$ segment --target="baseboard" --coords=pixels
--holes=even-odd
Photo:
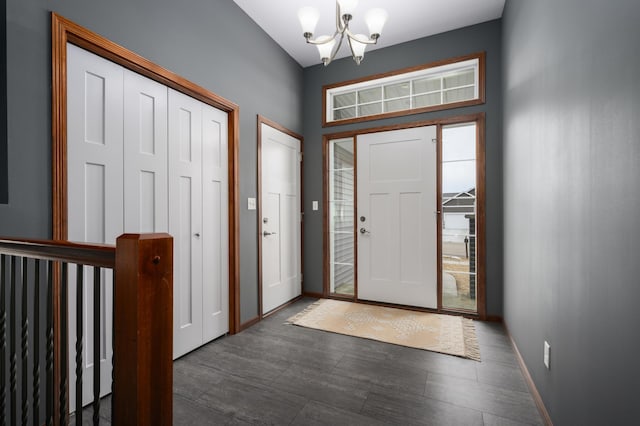
[[[308,292],[303,292],[303,297],[318,298],[323,298],[325,297],[322,293]]]
[[[500,316],[494,315],[490,315],[486,317],[486,321],[489,322],[493,322],[502,323],[504,322],[502,317]]]
[[[255,317],[245,322],[240,324],[240,328],[239,330],[240,332],[243,331],[259,322],[262,319],[258,316]]]
[[[547,426],[553,426],[551,418],[532,378],[521,354],[505,322],[503,321],[504,326],[508,337],[511,343],[520,367],[531,394],[543,420]]]
[[[300,300],[305,296],[301,295],[300,295],[281,305],[265,314],[263,314],[262,318],[264,319],[271,315],[272,315],[289,306],[295,303]]]

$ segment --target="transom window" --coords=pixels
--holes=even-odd
[[[382,118],[391,115],[395,116],[463,106],[484,102],[483,72],[484,62],[484,54],[478,54],[459,58],[444,63],[431,64],[375,77],[355,82],[344,83],[324,88],[326,110],[324,120],[324,125],[331,125]]]

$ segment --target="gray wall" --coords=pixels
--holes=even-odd
[[[319,65],[304,69],[304,120],[305,154],[304,169],[305,203],[304,290],[310,292],[322,292],[322,273],[323,269],[322,246],[322,135],[336,132],[482,112],[486,112],[486,157],[487,277],[487,311],[489,315],[502,315],[502,214],[501,152],[502,144],[501,101],[501,22],[497,20],[366,53],[363,63],[359,67],[349,58],[338,60],[326,67]],[[329,84],[468,54],[486,50],[486,103],[482,105],[355,124],[322,128],[321,122],[322,96],[322,86]],[[310,208],[313,200],[319,200],[320,208],[316,213]]]
[[[636,0],[594,1],[574,0],[508,1],[503,19],[504,167],[504,318],[522,354],[555,425],[612,425],[637,423],[640,343],[639,319],[640,285],[638,278],[638,245],[640,241],[640,90],[639,78],[640,3]],[[551,370],[546,370],[543,364],[543,340],[551,343]]]
[[[246,210],[246,197],[256,197],[256,115],[261,114],[297,132],[302,132],[302,68],[280,48],[231,0],[108,0],[7,0],[9,205],[0,205],[0,235],[42,238],[51,237],[51,100],[50,9],[67,18],[240,105],[240,142],[239,146],[240,182],[241,320],[245,321],[257,316],[257,235],[256,212]]]

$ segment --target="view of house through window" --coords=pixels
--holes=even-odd
[[[330,270],[330,293],[345,296],[354,296],[355,278],[354,198],[355,194],[354,177],[354,138],[347,138],[329,141],[329,206]]]
[[[442,127],[442,228],[441,232],[442,258],[442,308],[477,312],[476,250],[476,123],[466,123]]]

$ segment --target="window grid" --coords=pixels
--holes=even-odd
[[[419,73],[414,72],[410,78],[395,77],[391,80],[383,79],[373,80],[371,84],[356,84],[357,88],[347,88],[341,87],[339,92],[328,90],[325,95],[329,98],[328,122],[333,122],[388,113],[449,104],[479,99],[479,61],[475,59],[471,61],[465,61],[464,65],[452,69],[448,66],[442,67],[428,68]],[[385,89],[390,88],[401,88],[402,84],[408,86],[408,94],[402,94],[398,96],[388,96]],[[361,101],[361,93],[366,92],[368,97],[377,90],[381,97],[371,100]],[[456,91],[461,94],[459,99],[447,101],[447,93],[456,93]],[[415,83],[424,83],[426,91],[416,91]],[[437,81],[439,89],[435,90],[430,90],[429,84],[433,84]],[[469,97],[464,94],[464,89],[473,89]],[[397,104],[402,101],[408,101],[408,107]],[[340,106],[335,106],[338,96],[340,100]],[[465,82],[471,76],[473,83]],[[456,77],[463,81],[455,83]],[[418,101],[424,99],[423,104]],[[447,81],[448,78],[454,81]],[[434,99],[434,95],[439,95]]]

